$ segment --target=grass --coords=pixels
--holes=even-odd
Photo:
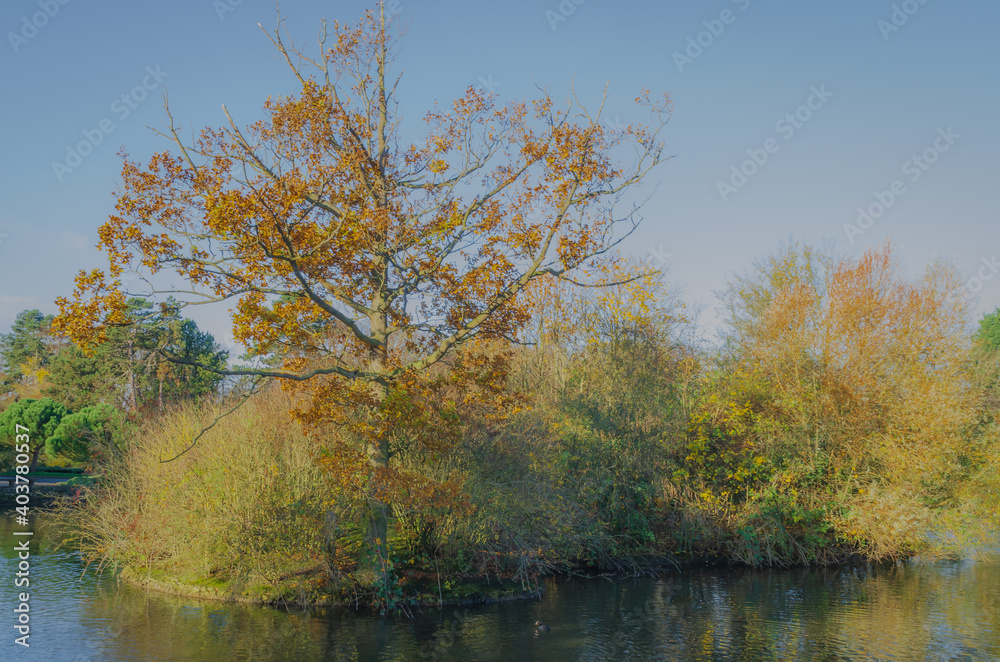
[[[226,409],[221,405],[182,408],[145,426],[139,440],[131,450],[108,461],[97,484],[87,489],[88,499],[62,503],[58,515],[68,525],[69,540],[95,568],[144,568],[167,577],[183,578],[189,585],[238,586],[279,586],[283,578],[306,567],[326,570],[322,550],[322,516],[331,493],[312,456],[316,447],[289,418],[290,403],[279,389],[252,399],[234,415],[223,418],[187,452],[174,461],[164,462],[187,448],[196,435]]]

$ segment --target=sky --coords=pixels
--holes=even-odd
[[[641,193],[649,196],[640,229],[623,245],[628,252],[662,266],[707,330],[718,325],[715,295],[731,278],[794,239],[855,257],[890,238],[906,271],[915,275],[931,260],[946,259],[960,271],[975,308],[970,322],[1000,306],[1000,230],[996,212],[1000,42],[996,37],[1000,5],[993,0],[838,0],[714,0],[706,2],[603,0],[386,0],[390,14],[406,29],[397,66],[403,73],[399,94],[404,121],[417,120],[436,102],[448,103],[472,84],[497,94],[501,103],[536,97],[538,85],[562,99],[572,88],[583,101],[596,104],[607,87],[606,117],[627,123],[647,118],[631,102],[642,89],[670,92],[675,107],[664,136],[670,158],[651,173]],[[0,120],[0,331],[24,308],[56,313],[55,298],[70,294],[77,271],[107,265],[96,245],[98,228],[113,210],[123,150],[139,161],[170,146],[152,130],[164,127],[163,93],[168,91],[172,113],[187,132],[224,123],[223,103],[240,124],[256,120],[267,96],[294,94],[297,84],[257,24],[274,27],[276,4],[262,0],[177,0],[153,4],[121,0],[6,0],[0,7]],[[322,20],[354,23],[373,2],[300,0],[280,4],[289,31],[298,43],[314,42]],[[230,337],[224,311],[198,313],[185,311],[226,344]]]

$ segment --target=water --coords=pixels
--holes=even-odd
[[[56,550],[38,526],[30,550],[30,649],[14,644],[16,593],[13,580],[17,562],[9,516],[0,527],[4,562],[0,607],[0,659],[90,662],[146,660],[383,661],[426,660],[541,661],[756,660],[1000,660],[1000,563],[944,563],[873,568],[799,569],[784,571],[685,570],[654,579],[580,579],[548,581],[542,600],[467,608],[427,609],[415,619],[385,618],[340,610],[291,611],[220,604],[145,592],[106,576],[83,575],[75,554]],[[537,633],[533,624],[537,619],[551,626],[551,632]]]

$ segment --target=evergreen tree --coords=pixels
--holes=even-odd
[[[985,315],[979,323],[979,328],[974,337],[980,342],[985,349],[990,350],[995,350],[1000,349],[1000,306],[993,312]]]
[[[61,455],[78,462],[92,460],[96,453],[110,452],[123,447],[127,439],[128,427],[120,411],[107,404],[98,404],[64,416],[51,436],[46,439],[44,444],[46,453],[51,456]]]
[[[172,363],[166,360],[165,354],[213,369],[225,369],[229,354],[220,348],[210,333],[200,331],[193,320],[181,318],[169,301],[157,311],[148,301],[136,298],[129,301],[130,323],[109,329],[107,342],[95,347],[89,354],[74,346],[63,349],[52,361],[45,394],[76,411],[102,402],[131,412],[154,407],[161,410],[167,404],[199,398],[215,392],[222,379],[220,375],[199,367]]]
[[[4,374],[0,378],[0,392],[9,393],[23,380],[37,375],[39,371],[47,368],[58,345],[51,333],[52,315],[43,315],[38,309],[23,310],[17,315],[9,333],[0,335],[0,370]]]
[[[54,433],[64,417],[71,413],[65,406],[49,398],[43,399],[24,399],[14,403],[0,414],[0,440],[20,446],[24,441],[17,442],[17,435],[25,432],[17,429],[18,424],[27,429],[27,452],[31,455],[30,472],[35,470],[40,452],[45,446],[46,442]]]

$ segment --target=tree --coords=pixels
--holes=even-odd
[[[979,321],[979,327],[973,336],[976,348],[970,364],[974,382],[981,388],[984,395],[983,403],[986,411],[994,413],[1000,410],[1000,307],[993,312],[987,314]]]
[[[164,134],[176,151],[154,154],[145,166],[126,158],[116,212],[100,230],[100,246],[110,258],[108,271],[80,272],[73,297],[60,299],[56,328],[83,345],[106,339],[112,328],[128,323],[121,277],[127,268],[155,273],[172,268],[188,285],[169,292],[185,299],[181,306],[226,302],[233,307],[233,335],[257,357],[281,347],[284,366],[215,372],[285,379],[314,394],[308,421],[340,423],[347,412],[359,412],[354,429],[367,459],[371,489],[369,543],[385,542],[399,460],[429,436],[398,438],[385,423],[405,410],[406,394],[426,388],[423,374],[478,338],[511,338],[529,316],[522,295],[530,283],[545,276],[578,281],[615,268],[614,248],[638,223],[640,206],[626,196],[663,157],[660,133],[669,116],[669,97],[654,100],[644,91],[636,101],[650,110],[654,124],[611,128],[574,98],[560,109],[546,91],[535,102],[498,106],[494,97],[471,88],[447,110],[436,108],[425,115],[425,135],[407,143],[401,134],[394,78],[390,76],[395,44],[382,11],[369,11],[357,26],[334,24],[332,34],[323,31],[316,57],[285,44],[280,24],[269,37],[302,87],[299,95],[266,101],[262,120],[241,128],[226,109],[227,125],[203,130],[192,143],[185,142],[168,109],[169,127]],[[180,366],[192,363],[165,349],[162,353]],[[469,378],[487,385],[492,367]]]
[[[119,376],[115,368],[122,358],[121,349],[116,343],[108,342],[96,348],[94,352],[88,354],[76,346],[67,347],[53,358],[44,393],[45,396],[53,398],[73,411],[102,402],[121,404],[125,401],[119,393]]]
[[[808,550],[809,542],[836,533],[876,557],[893,554],[918,540],[930,509],[948,501],[960,483],[957,478],[978,465],[969,436],[979,417],[967,370],[970,344],[965,325],[966,306],[949,295],[962,283],[958,274],[944,264],[931,264],[917,278],[906,278],[887,245],[868,250],[856,260],[842,259],[796,244],[755,265],[750,273],[733,279],[723,297],[729,308],[727,346],[717,370],[705,383],[706,394],[690,425],[686,465],[730,505],[761,503],[769,517],[780,517],[780,535],[795,532]],[[892,534],[885,526],[885,517],[896,518]]]
[[[22,311],[17,315],[9,333],[0,336],[0,351],[2,358],[0,365],[4,378],[0,386],[7,390],[18,390],[20,395],[33,395],[41,387],[47,373],[47,368],[55,350],[55,340],[51,333],[52,315],[44,315],[36,309]]]
[[[75,411],[100,403],[107,403],[133,411],[147,407],[162,409],[165,403],[196,399],[214,392],[223,378],[215,372],[185,364],[171,364],[163,358],[161,351],[168,351],[185,361],[202,364],[210,369],[223,369],[227,363],[229,354],[217,345],[211,334],[200,331],[194,321],[181,318],[171,306],[157,311],[145,299],[129,299],[127,316],[132,323],[109,330],[107,340],[89,352],[73,346],[60,350],[51,361],[45,394],[61,402]]]
[[[64,416],[44,444],[46,453],[51,456],[62,455],[78,462],[84,462],[93,459],[95,452],[111,452],[125,443],[126,425],[120,411],[104,403],[88,407]]]
[[[210,333],[201,331],[193,320],[177,318],[160,327],[163,331],[158,340],[158,349],[176,358],[177,362],[159,361],[155,371],[157,407],[162,410],[164,403],[196,399],[216,392],[223,377],[218,373],[228,365],[228,352],[221,348]]]
[[[995,350],[1000,349],[1000,306],[994,312],[986,314],[979,322],[979,328],[974,336],[986,350]]]
[[[744,367],[767,381],[779,396],[774,402],[774,412],[805,432],[801,437],[814,442],[802,449],[808,453],[829,452],[836,462],[849,463],[853,469],[878,461],[870,444],[878,437],[883,449],[894,448],[888,441],[898,442],[900,453],[890,463],[905,476],[910,452],[943,445],[942,436],[950,435],[969,410],[964,404],[963,374],[969,343],[963,330],[964,304],[947,299],[947,291],[959,280],[954,272],[941,264],[930,264],[920,280],[908,280],[901,274],[889,244],[868,251],[855,261],[837,259],[797,245],[758,265],[752,274],[733,280],[725,297],[730,305],[730,348]]]
[[[663,463],[670,440],[677,438],[682,417],[678,386],[682,382],[685,353],[679,346],[679,333],[686,321],[680,313],[683,306],[658,275],[646,274],[628,283],[606,288],[577,288],[553,279],[530,292],[534,321],[525,331],[539,336],[538,351],[528,352],[535,383],[530,386],[533,407],[547,408],[557,416],[562,462],[579,494],[588,500],[588,512],[605,530],[632,542],[653,542],[649,518],[655,484],[667,472]]]
[[[33,358],[44,364],[52,354],[51,344],[48,340],[49,328],[53,319],[53,315],[46,316],[36,309],[22,311],[17,315],[9,333],[0,336],[0,351],[3,357],[0,366],[7,375],[14,380],[20,377],[20,367]]]
[[[31,461],[29,471],[35,470],[40,452],[46,445],[46,441],[53,435],[60,423],[70,412],[66,407],[50,399],[24,399],[14,403],[0,414],[0,437],[12,443],[14,442],[18,433],[17,424],[27,428],[30,441],[29,450]]]

